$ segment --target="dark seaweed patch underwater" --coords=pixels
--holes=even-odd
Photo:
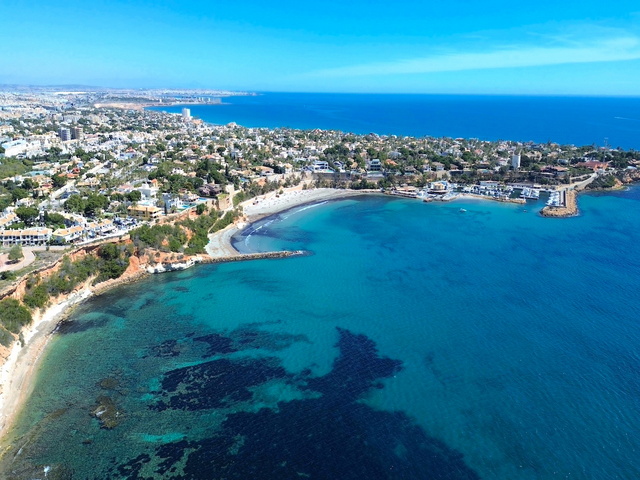
[[[202,363],[173,370],[163,375],[159,400],[149,407],[159,411],[170,409],[195,410],[214,409],[252,400],[252,387],[276,378],[283,380],[303,391],[316,394],[312,397],[279,403],[276,409],[263,408],[255,412],[245,411],[228,414],[222,424],[207,437],[199,440],[182,439],[155,447],[153,454],[145,453],[112,467],[105,478],[152,479],[161,478],[184,479],[300,479],[478,479],[478,475],[466,465],[461,455],[440,441],[430,437],[401,412],[377,411],[358,401],[372,388],[382,388],[379,380],[393,375],[401,369],[401,361],[379,357],[374,343],[366,337],[339,328],[339,355],[328,374],[313,379],[308,371],[300,375],[290,375],[271,357],[251,359],[217,358]],[[197,340],[211,342],[223,348],[212,348],[217,353],[234,353],[233,342],[216,336]]]

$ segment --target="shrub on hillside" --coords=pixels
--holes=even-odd
[[[23,326],[30,324],[32,320],[32,316],[29,310],[17,300],[10,298],[6,298],[0,301],[0,325],[10,332],[17,334]]]

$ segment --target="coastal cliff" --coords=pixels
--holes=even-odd
[[[283,251],[247,254],[226,255],[221,257],[213,257],[207,254],[189,255],[151,250],[137,251],[130,240],[115,242],[116,247],[130,250],[127,267],[119,276],[95,283],[99,276],[99,272],[94,272],[68,292],[49,297],[45,304],[40,308],[33,308],[31,312],[32,320],[16,334],[11,334],[12,341],[6,346],[0,345],[0,436],[11,426],[23,400],[30,392],[33,373],[48,341],[60,322],[68,316],[72,307],[92,296],[101,294],[117,286],[133,282],[150,274],[161,273],[189,268],[199,263],[216,263],[296,256],[308,254],[302,251]],[[24,277],[0,294],[0,300],[9,299],[24,302],[25,296],[31,293],[35,278],[39,284],[54,277],[66,266],[90,257],[99,258],[102,245],[83,246],[71,252],[51,265],[40,269]]]
[[[95,283],[99,272],[94,272],[67,292],[49,296],[46,302],[40,308],[32,308],[29,313],[31,321],[15,333],[5,330],[5,345],[0,345],[0,435],[4,434],[11,426],[24,400],[29,394],[32,387],[33,374],[49,340],[60,322],[64,320],[74,306],[94,295],[100,294],[116,286],[135,281],[149,274],[146,262],[135,254],[129,257],[127,267],[118,277]],[[35,280],[41,285],[48,279],[54,278],[64,267],[90,257],[98,257],[101,244],[77,248],[51,265],[42,268],[20,279],[1,294],[0,301],[13,300],[24,309],[23,302]],[[164,270],[172,269],[172,264],[167,263]]]

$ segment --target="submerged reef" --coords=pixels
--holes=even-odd
[[[314,378],[309,370],[295,375],[287,372],[276,357],[234,357],[236,351],[256,348],[256,339],[268,335],[263,331],[232,332],[228,337],[217,334],[194,338],[194,344],[206,345],[205,356],[215,356],[195,365],[189,365],[168,371],[161,378],[161,390],[149,408],[162,415],[170,411],[204,411],[217,409],[228,414],[201,439],[185,438],[157,446],[150,452],[146,452],[113,466],[104,478],[152,479],[157,478],[193,479],[291,479],[306,478],[340,480],[359,479],[479,479],[478,475],[466,465],[461,454],[437,439],[431,437],[404,413],[375,410],[362,401],[372,388],[384,388],[380,380],[393,376],[402,368],[400,361],[379,356],[375,343],[365,336],[338,328],[338,355],[329,374]],[[298,390],[302,398],[279,402],[274,406],[245,410],[239,406],[257,404],[256,387],[270,382],[280,382]],[[281,346],[288,342],[283,338],[269,340],[267,344]],[[290,337],[289,342],[301,340]]]

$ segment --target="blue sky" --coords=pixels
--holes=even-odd
[[[269,91],[525,94],[640,95],[640,2],[624,0],[539,0],[525,4],[511,0],[387,1],[367,0],[309,2],[277,1],[153,1],[1,0],[0,5],[0,83],[39,84],[80,84],[116,87],[171,87]]]

